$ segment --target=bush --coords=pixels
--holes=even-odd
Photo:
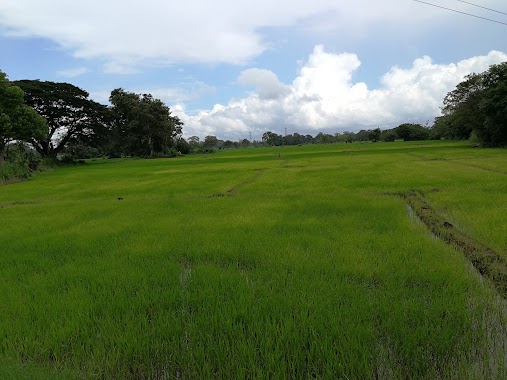
[[[5,153],[5,162],[0,168],[0,181],[8,181],[16,179],[25,179],[30,177],[33,172],[42,170],[48,167],[48,163],[44,160],[34,151],[28,148],[22,143],[14,144],[8,146]]]
[[[30,177],[33,173],[51,169],[61,165],[84,163],[84,160],[76,161],[68,156],[63,156],[62,161],[54,157],[42,157],[35,151],[23,143],[16,143],[8,146],[5,153],[5,160],[2,166],[0,166],[0,182],[12,181],[18,179],[25,179]]]
[[[209,147],[199,146],[201,147],[197,147],[194,151],[193,149],[192,153],[201,154],[208,154],[215,153],[215,149]]]

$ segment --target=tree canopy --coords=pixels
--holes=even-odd
[[[89,93],[73,85],[66,83],[44,82],[37,80],[21,80],[12,82],[24,91],[24,98],[27,104],[38,112],[46,121],[47,128],[42,136],[34,136],[30,141],[36,150],[43,156],[55,157],[58,153],[62,151],[68,142],[77,135],[89,133],[94,129],[107,124],[107,107],[88,99]]]
[[[484,146],[507,146],[507,62],[493,65],[486,71],[480,74],[473,73],[469,75],[452,91],[448,93],[444,100],[443,116],[436,119],[435,125],[441,132],[452,138],[468,138],[474,131]]]
[[[113,143],[110,148],[112,155],[117,156],[124,155],[150,157],[163,154],[176,145],[176,137],[181,135],[183,123],[177,116],[173,116],[170,109],[160,100],[155,98],[150,94],[138,94],[125,91],[122,87],[112,91],[110,98],[113,121],[111,130]]]
[[[426,140],[430,138],[430,130],[422,125],[420,124],[409,123],[405,123],[400,125],[396,128],[394,128],[394,132],[398,135],[397,136],[405,141],[411,141]]]
[[[0,165],[3,164],[5,148],[8,143],[13,140],[23,140],[27,141],[32,139],[39,138],[43,135],[46,126],[43,118],[39,115],[30,107],[24,103],[24,95],[21,88],[10,83],[7,78],[6,74],[0,71]]]

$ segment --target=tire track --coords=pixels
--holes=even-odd
[[[394,195],[403,198],[410,207],[421,222],[436,236],[440,238],[445,242],[456,247],[463,252],[482,276],[488,279],[502,296],[507,299],[507,262],[504,257],[490,248],[462,232],[433,209],[424,197],[424,192],[416,190],[412,190],[404,192],[389,193],[389,195]]]
[[[257,181],[264,173],[265,169],[254,169],[258,172],[255,175],[231,187],[225,191],[205,196],[197,197],[198,198],[211,198],[230,197],[235,196],[238,191],[251,184]]]

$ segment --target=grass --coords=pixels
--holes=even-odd
[[[412,221],[403,200],[385,194],[413,190],[426,191],[428,203],[463,232],[502,255],[507,255],[505,166],[507,151],[472,149],[465,144],[445,142],[397,143],[345,144],[222,151],[213,155],[151,160],[94,160],[87,165],[40,173],[31,181],[0,187],[0,279],[0,378],[111,379],[277,378],[408,379],[501,379],[507,377],[506,317],[505,304],[488,281],[479,276],[462,253],[432,236],[425,226]]]

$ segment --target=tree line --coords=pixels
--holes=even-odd
[[[310,133],[305,135],[297,133],[281,135],[271,131],[264,132],[260,140],[252,140],[244,139],[237,141],[219,139],[215,136],[210,135],[201,140],[198,136],[191,136],[186,140],[190,147],[190,152],[209,152],[215,149],[243,148],[248,147],[296,145],[346,143],[371,141],[375,142],[380,141],[390,142],[399,139],[406,141],[424,140],[441,138],[433,135],[432,129],[419,124],[409,123],[404,123],[393,129],[381,130],[380,128],[350,132],[346,131],[332,134],[320,132],[313,136]]]
[[[339,132],[332,134],[320,132],[314,136],[308,134],[304,135],[296,133],[285,135],[280,135],[270,131],[266,132],[262,135],[262,141],[264,145],[271,146],[317,144],[347,143],[368,141],[377,142],[381,141],[386,142],[391,142],[397,140],[411,141],[435,139],[440,139],[440,137],[435,136],[431,127],[427,127],[420,124],[412,123],[404,123],[395,128],[383,130],[379,128],[364,130],[364,129],[357,132]]]
[[[62,156],[81,158],[106,156],[111,157],[152,157],[173,156],[178,154],[178,142],[181,138],[183,122],[176,116],[172,115],[170,108],[150,94],[135,94],[119,88],[112,91],[109,100],[111,105],[107,106],[91,100],[87,92],[71,84],[29,80],[9,81],[5,73],[0,72],[0,173],[4,178],[18,175],[17,170],[21,170],[20,165],[25,167],[25,173],[43,159],[47,162]],[[11,165],[7,168],[6,158]]]
[[[487,71],[479,74],[471,74],[444,98],[442,110],[443,115],[435,118],[433,125],[429,126],[416,123],[404,123],[394,128],[383,130],[379,128],[351,132],[347,131],[332,134],[320,132],[316,135],[294,133],[283,135],[270,131],[264,132],[260,141],[250,141],[245,139],[237,142],[220,140],[215,136],[207,136],[203,141],[196,136],[189,137],[188,141],[193,151],[207,151],[213,148],[236,148],[252,146],[274,146],[316,144],[346,143],[370,141],[376,142],[380,141],[387,142],[398,140],[409,141],[432,140],[469,140],[475,144],[479,144],[486,147],[501,147],[507,145],[507,62],[490,66]]]
[[[498,147],[507,145],[507,62],[493,65],[485,72],[478,74],[473,73],[467,76],[464,81],[457,85],[456,89],[447,94],[443,102],[442,116],[436,118],[433,128],[444,138],[453,139],[466,139],[471,138],[485,146]]]
[[[403,123],[395,128],[383,130],[379,128],[352,132],[343,132],[331,134],[320,132],[315,136],[295,133],[284,136],[267,130],[259,141],[244,139],[237,141],[221,140],[215,136],[207,136],[202,140],[197,136],[182,138],[183,122],[160,100],[149,94],[136,94],[120,88],[112,90],[109,107],[91,100],[87,92],[71,84],[28,80],[9,81],[6,74],[0,71],[0,169],[5,173],[6,159],[20,163],[30,169],[39,157],[54,159],[63,155],[76,158],[107,157],[169,157],[181,154],[211,152],[216,149],[229,148],[312,144],[345,143],[360,141],[392,141],[400,139],[405,141],[449,139],[456,140],[468,139],[487,147],[507,146],[507,62],[490,66],[486,72],[470,74],[443,99],[442,116],[435,118],[433,125],[429,126],[413,123]]]

